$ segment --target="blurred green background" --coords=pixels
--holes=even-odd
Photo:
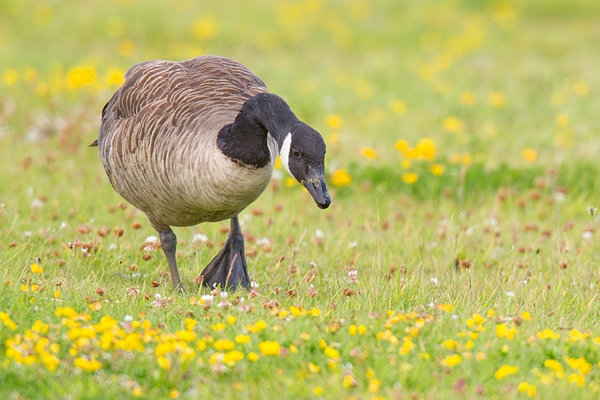
[[[263,78],[270,90],[286,98],[298,115],[324,133],[330,148],[330,172],[352,163],[386,165],[397,169],[403,157],[393,145],[403,138],[413,147],[424,137],[433,139],[440,163],[480,163],[491,169],[503,163],[519,166],[536,162],[546,166],[572,162],[573,158],[594,160],[599,151],[600,105],[598,99],[600,54],[595,45],[600,39],[600,3],[592,0],[463,1],[333,1],[313,0],[240,2],[236,1],[37,1],[3,0],[0,4],[0,123],[5,136],[33,141],[62,137],[63,144],[75,152],[94,139],[102,106],[122,81],[123,72],[135,63],[151,59],[183,60],[203,54],[217,54],[236,59]],[[376,151],[365,156],[365,147]]]

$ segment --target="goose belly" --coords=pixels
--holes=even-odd
[[[128,154],[125,158],[119,157],[109,174],[111,184],[125,199],[145,213],[155,227],[176,226],[189,226],[204,222],[213,222],[232,218],[258,198],[268,184],[272,174],[273,162],[260,169],[247,167],[234,162],[222,154],[216,146],[191,146],[161,147],[159,151],[149,148],[138,148],[136,152]]]

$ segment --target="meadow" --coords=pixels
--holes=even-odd
[[[528,398],[595,399],[600,396],[600,312],[599,308],[600,106],[600,2],[584,0],[453,0],[397,1],[375,0],[145,1],[3,0],[0,4],[0,393],[1,399],[193,398],[362,399]],[[333,205],[320,211],[306,192],[279,167],[265,193],[240,215],[253,289],[225,292],[198,287],[196,278],[227,238],[228,221],[177,229],[179,267],[186,293],[173,292],[163,252],[145,215],[121,199],[108,182],[95,148],[88,147],[97,137],[101,111],[131,65],[150,59],[184,60],[203,54],[218,54],[238,60],[263,79],[271,91],[284,97],[298,116],[322,133],[328,145],[326,172]]]

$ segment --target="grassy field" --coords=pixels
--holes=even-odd
[[[65,1],[2,0],[0,12],[0,397],[10,399],[61,398],[310,398],[341,399],[550,398],[597,399],[600,395],[599,222],[596,207],[600,207],[600,52],[600,2],[582,0],[474,1],[263,0],[259,2],[218,1]],[[272,92],[282,95],[301,118],[321,132],[327,141],[327,177],[334,204],[327,210],[318,210],[306,192],[280,168],[262,197],[241,214],[251,277],[259,286],[249,292],[211,293],[193,281],[218,250],[227,236],[228,222],[177,229],[179,265],[186,293],[173,293],[164,256],[154,241],[157,235],[143,214],[124,202],[109,185],[95,148],[86,147],[96,138],[101,110],[132,64],[149,59],[186,59],[202,54],[219,54],[236,59],[263,78]]]

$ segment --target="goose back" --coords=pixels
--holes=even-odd
[[[187,226],[209,221],[216,221],[233,217],[260,195],[270,180],[274,161],[259,170],[239,165],[222,154],[216,144],[218,132],[225,126],[233,122],[244,103],[256,94],[269,92],[263,81],[240,64],[230,59],[214,56],[204,56],[183,62],[153,61],[137,64],[126,73],[126,81],[104,107],[98,141],[101,159],[112,186],[127,200],[146,213],[155,228],[160,229],[170,226]],[[277,148],[275,140],[269,135],[269,146],[273,159]]]

